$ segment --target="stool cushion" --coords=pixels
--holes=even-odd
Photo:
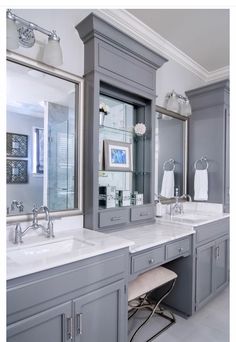
[[[140,275],[135,279],[128,284],[128,301],[130,301],[150,291],[163,285],[168,282],[177,278],[177,274],[174,272],[168,269],[161,266],[160,266],[144,273]]]

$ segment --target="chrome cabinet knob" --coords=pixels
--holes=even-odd
[[[153,264],[154,263],[154,259],[152,258],[150,259],[149,260],[149,264]]]

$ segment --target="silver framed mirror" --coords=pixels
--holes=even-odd
[[[188,118],[177,113],[166,109],[160,106],[156,106],[155,123],[155,191],[156,195],[162,203],[173,203],[176,190],[180,196],[186,194],[187,190],[187,175],[188,135]]]
[[[23,221],[32,219],[31,211],[34,205],[38,206],[46,205],[55,217],[82,214],[82,180],[83,122],[83,79],[75,75],[8,51],[7,56],[7,147],[6,159],[7,169],[7,222]],[[18,167],[22,164],[26,165],[23,171]],[[14,168],[13,158],[19,163]],[[27,144],[19,138],[25,137]],[[24,181],[20,182],[21,177]]]

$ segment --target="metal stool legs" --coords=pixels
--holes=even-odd
[[[175,316],[172,312],[168,310],[164,310],[163,308],[159,308],[160,303],[165,299],[172,290],[175,284],[176,280],[175,278],[172,282],[170,289],[163,295],[159,301],[154,304],[150,304],[147,298],[153,290],[146,294],[145,297],[140,300],[140,304],[137,306],[133,306],[133,307],[135,311],[130,315],[128,319],[135,315],[138,310],[146,308],[151,310],[151,312],[141,325],[136,329],[131,338],[130,341],[131,342],[135,339],[134,338],[143,326],[145,326],[148,321],[152,318],[154,314],[157,314],[165,318],[171,322],[167,324],[167,325],[150,338],[145,342],[149,342],[151,341],[167,329],[176,322]],[[164,312],[167,312],[172,316],[170,317],[164,314]],[[128,305],[132,307],[132,303]],[[148,304],[143,304],[146,302]]]

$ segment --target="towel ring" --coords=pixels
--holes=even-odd
[[[175,163],[174,159],[170,159],[166,161],[163,163],[163,170],[166,171],[174,171],[175,169]],[[166,166],[169,164],[171,167],[172,165],[172,169],[168,170],[166,170]]]
[[[197,164],[200,162],[203,167],[205,162],[206,166],[205,164],[206,167],[204,168],[207,170],[209,165],[206,157],[201,157],[201,158],[195,161],[194,166],[195,170],[197,170]]]

